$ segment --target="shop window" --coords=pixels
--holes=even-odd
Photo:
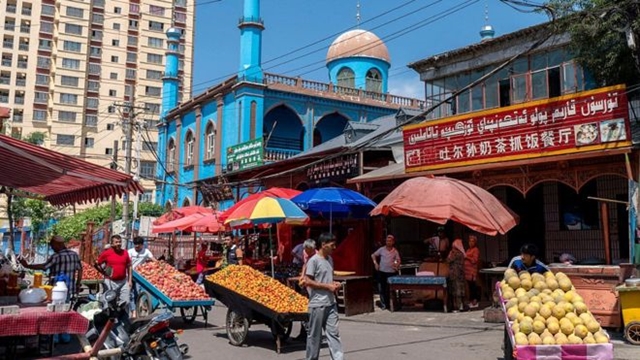
[[[521,103],[528,100],[527,91],[527,74],[518,75],[512,76],[512,103]]]
[[[561,96],[562,92],[561,91],[560,67],[556,67],[548,69],[548,75],[549,97],[551,98]]]
[[[578,230],[592,230],[599,229],[599,211],[598,202],[587,197],[597,197],[597,188],[596,181],[591,181],[582,187],[578,194],[574,190],[564,184],[558,183],[558,195],[560,227],[563,230],[567,230],[571,231]]]
[[[532,82],[532,99],[538,99],[547,98],[548,94],[547,81],[547,73],[544,69],[540,71],[532,72],[531,78]]]
[[[509,79],[505,79],[500,81],[499,82],[499,91],[500,103],[500,107],[504,107],[512,105],[511,104],[511,90],[510,81]]]

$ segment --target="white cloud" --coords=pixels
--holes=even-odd
[[[425,99],[424,90],[424,83],[420,81],[418,77],[414,76],[415,77],[404,77],[402,78],[398,77],[390,79],[389,86],[389,94],[396,95],[424,100]]]

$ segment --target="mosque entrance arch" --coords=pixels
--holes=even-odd
[[[336,137],[343,134],[345,128],[349,120],[347,117],[336,112],[327,115],[321,118],[316,124],[314,131],[314,146],[318,145]]]
[[[300,119],[296,112],[284,105],[280,105],[268,111],[264,118],[263,125],[263,133],[265,141],[265,148],[273,150],[278,150],[297,153],[304,150],[304,128]]]

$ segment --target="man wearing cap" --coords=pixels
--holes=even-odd
[[[41,264],[28,264],[23,258],[19,261],[24,267],[35,270],[45,270],[49,272],[49,283],[54,285],[56,277],[64,275],[66,278],[66,284],[68,288],[68,295],[67,300],[80,291],[82,276],[82,267],[80,259],[77,253],[66,248],[64,238],[58,235],[51,237],[49,244],[54,253],[49,257],[45,263]]]

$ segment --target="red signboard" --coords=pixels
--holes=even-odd
[[[405,165],[406,172],[411,172],[540,157],[626,147],[631,145],[631,135],[628,117],[628,104],[624,86],[620,85],[539,101],[530,102],[518,105],[468,114],[406,126],[403,130]]]

